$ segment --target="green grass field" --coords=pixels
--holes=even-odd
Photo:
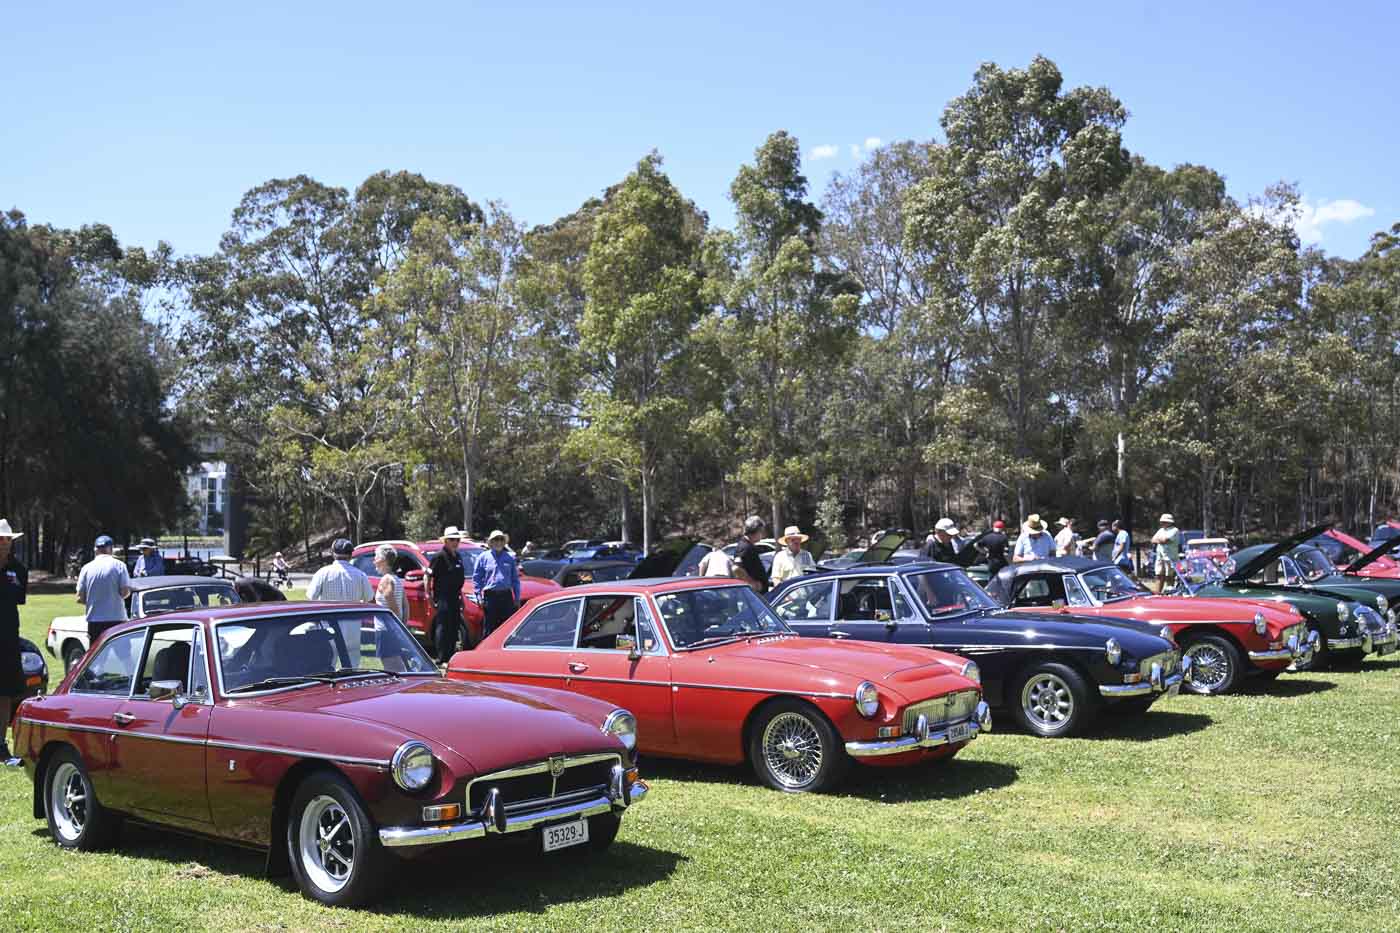
[[[1217,700],[1181,696],[1138,718],[1109,718],[1094,737],[1049,742],[1003,731],[979,739],[952,762],[911,771],[855,771],[838,795],[790,796],[759,788],[745,771],[644,761],[654,793],[628,814],[617,844],[596,862],[474,851],[411,866],[377,910],[350,913],[312,906],[283,879],[265,879],[256,854],[147,830],[129,830],[114,853],[81,854],[58,851],[31,812],[29,782],[22,771],[0,772],[0,922],[9,930],[612,929],[1211,930],[1400,930],[1400,661],[1386,660],[1349,672],[1284,677],[1267,689]],[[49,619],[74,607],[67,595],[31,597],[22,631],[40,644]]]

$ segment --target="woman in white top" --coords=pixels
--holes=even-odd
[[[407,608],[403,582],[393,571],[393,564],[397,551],[390,545],[381,545],[375,550],[374,563],[380,576],[375,595],[375,602],[389,609],[401,621],[407,621]]]

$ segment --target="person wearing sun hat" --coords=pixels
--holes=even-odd
[[[80,571],[76,587],[77,601],[84,605],[90,646],[95,644],[106,629],[127,619],[124,600],[130,593],[130,576],[125,563],[113,557],[114,542],[110,536],[104,534],[97,537],[94,544],[95,556]]]
[[[1012,562],[1025,562],[1046,559],[1052,556],[1054,549],[1054,540],[1048,533],[1044,522],[1038,513],[1031,513],[1022,526],[1022,532],[1016,543]]]
[[[811,554],[801,546],[810,539],[808,535],[801,532],[799,527],[794,525],[786,528],[781,540],[785,547],[777,551],[773,558],[770,574],[771,585],[775,587],[786,580],[810,572],[816,572],[816,566]]]
[[[933,532],[934,542],[927,547],[925,554],[930,560],[966,567],[975,562],[980,557],[975,547],[964,547],[960,552],[954,542],[961,532],[952,518],[943,517],[936,524]]]
[[[6,739],[6,731],[10,722],[12,699],[23,691],[24,684],[19,637],[19,623],[18,606],[24,604],[27,598],[27,569],[13,554],[13,544],[23,533],[13,531],[8,519],[0,519],[0,764],[10,767],[20,766],[21,762],[11,755]]]
[[[1154,568],[1156,580],[1157,592],[1161,592],[1175,576],[1175,566],[1180,557],[1181,548],[1180,541],[1180,530],[1176,527],[1172,513],[1163,513],[1160,517],[1158,530],[1150,539],[1154,547]]]
[[[443,546],[433,558],[427,573],[429,599],[435,607],[431,631],[436,659],[445,664],[456,649],[459,631],[462,627],[462,590],[465,584],[465,567],[459,548],[463,535],[456,525],[445,527],[440,539]]]
[[[132,576],[138,577],[163,576],[165,572],[163,557],[159,551],[157,542],[151,538],[143,538],[140,543],[140,554],[133,569]]]
[[[482,596],[484,613],[483,628],[483,638],[513,614],[520,602],[520,582],[516,557],[508,548],[509,539],[507,533],[498,529],[491,532],[487,540],[489,551],[478,558],[473,571],[473,582],[476,593]]]
[[[1063,516],[1056,522],[1060,530],[1055,537],[1055,556],[1072,556],[1078,554],[1078,541],[1079,537],[1075,529],[1075,519]]]

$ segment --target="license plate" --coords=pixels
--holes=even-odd
[[[1180,680],[1169,686],[1166,691],[1166,696],[1170,698],[1179,695],[1181,684]]]
[[[973,736],[973,727],[971,722],[964,722],[950,725],[947,730],[948,740],[949,743],[955,743],[968,740]]]
[[[589,841],[589,833],[588,822],[586,818],[580,818],[571,822],[544,827],[543,831],[543,851],[548,852],[585,843]]]
[[[1379,655],[1383,655],[1396,650],[1397,644],[1394,642],[1384,644],[1376,646],[1376,653]]]

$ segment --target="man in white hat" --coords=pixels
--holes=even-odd
[[[967,567],[974,563],[979,555],[974,547],[965,547],[959,551],[955,540],[962,532],[950,517],[943,517],[936,523],[932,535],[934,540],[926,549],[925,554],[930,560]]]
[[[505,531],[497,529],[491,532],[487,540],[489,551],[478,558],[473,571],[473,584],[476,593],[481,596],[484,613],[483,628],[483,639],[511,616],[519,605],[521,594],[517,560],[508,547],[509,538]]]
[[[1027,562],[1049,558],[1053,554],[1054,541],[1047,532],[1045,524],[1038,513],[1031,513],[1022,526],[1022,532],[1016,543],[1013,555],[1013,562]]]
[[[163,557],[159,551],[157,542],[151,538],[143,538],[140,543],[140,554],[133,569],[132,576],[138,577],[163,576],[165,572]]]
[[[775,587],[790,578],[816,571],[816,566],[811,554],[801,546],[810,539],[808,535],[801,532],[798,526],[787,526],[781,539],[785,547],[777,552],[773,558],[770,575],[771,584]]]
[[[1175,525],[1172,513],[1163,513],[1160,517],[1158,531],[1153,535],[1151,542],[1154,546],[1154,566],[1156,581],[1156,592],[1161,593],[1175,576],[1175,566],[1180,557],[1180,531]]]
[[[22,762],[11,754],[6,739],[6,731],[10,722],[12,698],[24,690],[24,676],[21,663],[18,606],[24,604],[27,598],[27,568],[13,555],[13,542],[23,534],[13,531],[7,519],[0,519],[0,764],[10,767],[18,767]]]
[[[1057,523],[1060,530],[1055,537],[1055,556],[1074,556],[1078,554],[1078,543],[1079,537],[1075,529],[1075,519],[1062,516]]]
[[[127,619],[125,600],[130,593],[130,577],[125,563],[113,557],[114,542],[110,536],[104,534],[97,537],[94,544],[95,554],[93,560],[84,565],[80,571],[76,587],[77,601],[84,605],[90,645],[95,645],[106,629]]]
[[[428,595],[435,608],[432,626],[432,640],[437,661],[445,664],[455,651],[462,624],[462,590],[465,584],[465,568],[458,548],[463,535],[456,525],[445,527],[441,537],[442,548],[432,560],[427,573]]]

